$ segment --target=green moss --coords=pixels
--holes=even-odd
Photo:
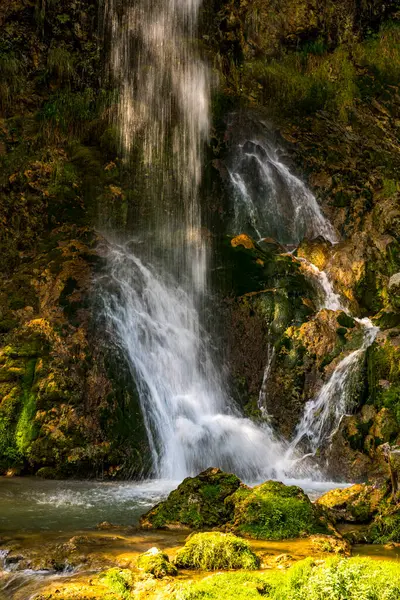
[[[346,328],[350,328],[351,329],[355,327],[356,323],[354,319],[349,315],[344,312],[342,312],[337,316],[337,321],[341,327]]]
[[[377,515],[368,530],[367,539],[374,544],[385,544],[391,542],[400,543],[400,513],[397,509],[396,511],[381,514]]]
[[[183,548],[179,550],[174,561],[177,566],[181,568],[192,568],[211,571],[222,569],[226,570],[235,569],[242,569],[253,570],[258,568],[260,562],[258,558],[251,550],[248,542],[228,533],[209,532],[194,534],[188,539]]]
[[[317,510],[303,491],[295,486],[287,486],[278,482],[270,481],[254,488],[240,489],[225,502],[234,504],[234,523],[235,531],[242,534],[259,539],[268,539],[275,540],[298,537],[302,535],[314,533],[328,533],[327,527],[321,519]]]
[[[31,390],[35,374],[36,359],[31,359],[27,364],[23,384],[23,388],[22,410],[18,420],[15,433],[16,445],[19,452],[24,455],[33,439],[36,437],[37,429],[34,419],[36,408],[36,398],[35,393]]]
[[[173,576],[177,575],[177,569],[169,560],[168,555],[156,548],[152,548],[146,552],[140,555],[137,560],[137,567],[146,573],[149,573],[153,575],[157,578],[162,578],[166,576]]]
[[[178,523],[194,529],[206,528],[220,526],[229,521],[232,516],[232,507],[224,504],[225,498],[231,495],[240,485],[240,480],[234,475],[225,473],[217,469],[208,469],[196,477],[185,479],[180,486],[170,494],[167,500],[157,505],[141,518],[141,526],[147,528],[162,528],[174,523]]]
[[[132,571],[125,569],[112,568],[99,575],[99,579],[103,585],[107,587],[116,595],[116,599],[128,600],[133,599],[134,578]]]
[[[48,71],[50,76],[55,76],[60,82],[70,84],[74,77],[75,72],[74,57],[69,51],[64,44],[59,45],[57,44],[50,49],[47,60]]]

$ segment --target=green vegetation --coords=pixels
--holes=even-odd
[[[225,505],[224,500],[234,492],[240,485],[240,481],[235,475],[225,473],[218,469],[211,468],[193,478],[187,478],[168,496],[167,500],[157,505],[142,517],[140,523],[143,528],[162,528],[174,523],[178,523],[194,529],[210,528],[220,526],[229,521],[233,513],[232,507]]]
[[[132,571],[125,569],[112,568],[99,575],[99,579],[102,584],[109,588],[112,593],[116,595],[116,598],[124,600],[130,600],[133,596],[134,579]]]
[[[234,505],[234,527],[237,532],[254,538],[275,540],[298,537],[302,535],[317,533],[328,533],[327,527],[321,518],[317,510],[303,491],[295,486],[286,486],[280,482],[269,481],[254,488],[241,488],[226,501]]]
[[[339,559],[335,558],[318,565],[310,558],[291,567],[285,574],[277,573],[246,573],[220,574],[209,577],[200,582],[185,585],[173,595],[174,600],[242,600],[263,597],[270,600],[359,600],[398,600],[400,596],[400,566],[396,563],[384,562],[380,563],[369,559]]]
[[[361,42],[342,44],[332,51],[328,51],[321,41],[305,45],[297,52],[287,53],[280,57],[269,60],[256,59],[245,63],[243,69],[245,90],[249,93],[257,94],[260,102],[272,111],[287,114],[300,114],[311,113],[322,109],[335,112],[341,121],[347,121],[351,110],[358,98],[376,93],[384,84],[397,85],[400,75],[400,25],[394,22],[385,24],[378,33]],[[258,83],[259,87],[258,91],[254,91],[254,82]]]
[[[178,551],[174,562],[180,568],[192,568],[210,571],[222,569],[226,570],[237,569],[241,569],[254,570],[258,568],[260,562],[257,556],[251,550],[248,542],[229,533],[210,532],[193,534],[188,540],[183,548]]]
[[[153,575],[157,578],[161,578],[165,576],[173,576],[177,575],[177,569],[169,560],[169,556],[157,548],[152,548],[139,556],[137,562],[137,567],[146,573],[149,573]]]

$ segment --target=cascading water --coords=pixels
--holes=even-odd
[[[234,472],[248,480],[254,480],[276,474],[282,452],[281,446],[268,427],[260,428],[231,409],[216,369],[208,355],[206,339],[201,333],[196,309],[189,295],[170,278],[160,276],[124,247],[114,246],[110,252],[110,270],[116,293],[105,296],[105,306],[107,318],[124,347],[137,384],[151,449],[155,474],[161,478],[180,479],[212,465]]]
[[[268,126],[259,120],[250,119],[245,122],[245,128],[234,133],[235,139],[226,164],[234,194],[235,233],[245,231],[261,239],[270,236],[285,244],[295,246],[305,237],[313,238],[320,236],[335,244],[338,238],[332,226],[323,215],[314,196],[300,180],[279,159],[280,150]],[[301,455],[301,449],[314,454],[319,446],[331,438],[339,425],[341,418],[354,408],[351,391],[358,375],[366,349],[375,341],[378,330],[368,319],[357,320],[364,328],[364,337],[361,347],[347,356],[338,364],[330,378],[320,391],[316,398],[307,402],[302,418],[298,425],[293,439],[287,448],[283,464],[294,465],[296,457]],[[319,309],[350,312],[342,299],[335,291],[327,274],[305,259],[299,258],[315,285],[319,301]],[[268,380],[273,367],[274,351],[269,348],[267,363],[260,392],[259,407],[265,411]]]
[[[143,182],[152,205],[147,232],[141,225],[138,243],[108,245],[108,281],[102,288],[104,311],[112,333],[125,352],[138,390],[153,461],[155,476],[177,480],[211,466],[217,466],[236,473],[248,481],[274,475],[283,453],[281,446],[268,427],[258,427],[235,411],[207,349],[207,338],[199,324],[199,298],[206,296],[206,253],[201,237],[201,218],[198,191],[202,167],[202,147],[208,132],[208,72],[196,54],[193,39],[201,0],[130,0],[125,3],[108,0],[105,17],[110,23],[113,46],[111,50],[111,71],[120,89],[118,120],[126,156],[131,152],[139,153]]]
[[[188,276],[185,283],[200,291],[204,288],[206,272],[206,251],[200,234],[201,222],[198,188],[201,179],[203,148],[209,129],[209,78],[207,68],[197,55],[193,39],[196,29],[201,0],[125,0],[106,0],[105,20],[108,25],[112,42],[110,68],[112,77],[119,89],[119,100],[116,119],[126,157],[133,152],[135,159],[134,168],[137,184],[148,204],[145,210],[153,248],[147,248],[147,256],[150,260],[154,250],[169,248],[168,257],[164,257],[164,267],[182,277]],[[140,222],[140,231],[144,231],[145,225]]]
[[[306,238],[312,239],[320,235],[332,243],[339,241],[331,224],[324,216],[314,196],[301,180],[294,175],[282,161],[280,157],[281,151],[273,135],[266,124],[259,120],[246,125],[244,131],[234,120],[235,139],[228,159],[226,163],[234,198],[234,216],[233,231],[247,233],[258,238],[271,237],[284,244],[296,245]]]
[[[329,440],[337,430],[343,416],[350,413],[354,408],[354,403],[351,392],[358,377],[361,363],[367,349],[374,341],[379,329],[373,325],[369,319],[357,320],[365,327],[364,334],[364,339],[361,347],[347,356],[338,364],[329,380],[322,388],[316,398],[307,403],[301,420],[296,429],[296,433],[287,451],[287,460],[291,458],[301,443],[307,445],[307,450],[314,454],[322,442]]]

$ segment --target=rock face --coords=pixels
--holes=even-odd
[[[251,113],[252,118],[268,119],[283,141],[287,164],[307,183],[342,238],[333,248],[323,240],[304,240],[297,253],[327,272],[355,315],[370,317],[383,331],[367,355],[354,404],[357,414],[344,419],[329,452],[331,473],[354,481],[383,473],[378,448],[384,442],[395,443],[400,436],[400,328],[399,279],[400,264],[399,143],[399,28],[397,2],[338,0],[205,0],[203,7],[203,49],[220,76],[220,86],[213,99],[213,129],[204,181],[204,218],[214,235],[214,287],[219,331],[231,393],[247,415],[261,420],[260,405],[280,434],[291,437],[307,400],[315,396],[336,365],[355,345],[361,328],[331,311],[317,312],[317,296],[298,260],[271,239],[259,245],[238,230],[233,240],[223,236],[233,213],[221,168],[229,143],[228,113]],[[44,476],[138,475],[148,470],[145,436],[134,383],[121,356],[108,339],[99,340],[98,307],[92,283],[103,266],[93,225],[123,232],[147,217],[142,191],[129,162],[121,159],[113,118],[116,110],[113,83],[103,76],[107,41],[100,39],[99,4],[98,0],[38,3],[15,0],[0,7],[0,252],[2,259],[0,289],[0,473],[38,473]],[[372,406],[375,414],[366,420],[361,409]],[[266,365],[271,365],[268,380],[263,384]]]
[[[242,484],[236,476],[224,473],[218,469],[210,469],[195,477],[186,479],[176,490],[171,493],[167,500],[157,505],[142,517],[140,522],[142,529],[186,526],[192,529],[219,528],[224,527],[236,533],[259,539],[287,539],[315,533],[328,533],[329,529],[328,523],[319,510],[315,508],[309,499],[300,488],[293,486],[286,486],[282,483],[270,481],[254,488],[250,488]]]

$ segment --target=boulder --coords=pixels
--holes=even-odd
[[[357,484],[348,488],[331,490],[325,494],[316,501],[317,505],[328,509],[328,513],[332,520],[337,523],[349,522],[354,523],[366,523],[370,522],[379,509],[379,507],[385,495],[385,489],[365,484]]]
[[[158,504],[141,517],[140,523],[141,527],[146,529],[161,528],[173,528],[177,526],[182,526],[194,529],[212,528],[226,524],[233,517],[233,507],[224,503],[225,499],[233,494],[241,485],[239,478],[232,474],[227,474],[216,468],[211,468],[201,473],[197,477],[187,478],[170,494],[166,500]]]
[[[137,560],[137,568],[146,573],[151,574],[160,579],[166,576],[173,576],[177,575],[177,569],[169,560],[169,556],[160,550],[159,548],[153,547],[146,552],[140,555]]]
[[[277,540],[291,538],[318,533],[329,533],[329,527],[321,512],[313,504],[301,488],[294,486],[287,486],[282,483],[274,481],[269,481],[253,488],[241,487],[230,497],[225,502],[234,506],[233,530],[237,533],[258,539],[264,539]]]

